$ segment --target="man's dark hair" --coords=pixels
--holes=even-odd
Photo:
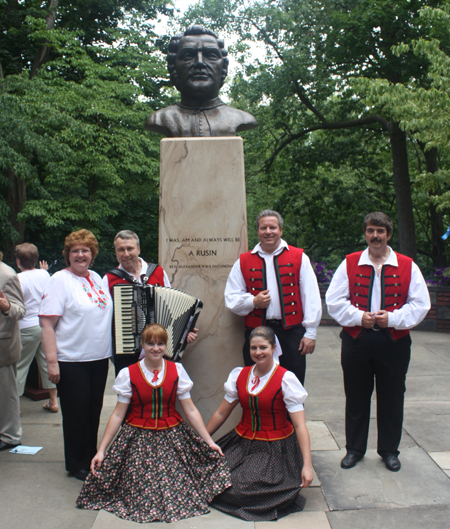
[[[391,220],[388,215],[382,212],[372,212],[367,215],[364,219],[363,226],[363,233],[365,233],[368,224],[372,224],[376,226],[380,226],[386,228],[387,235],[390,236],[393,231],[393,224]]]
[[[222,55],[223,60],[223,64],[220,87],[222,86],[227,76],[229,61],[227,57],[228,53],[223,40],[219,38],[213,31],[200,25],[191,25],[182,33],[178,34],[171,38],[168,48],[167,59],[168,69],[172,84],[178,89],[178,79],[175,64],[179,43],[182,38],[186,36],[198,35],[202,35],[204,34],[212,36],[216,39]]]

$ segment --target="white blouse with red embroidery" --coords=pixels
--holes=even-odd
[[[55,328],[58,361],[67,362],[94,361],[109,358],[112,353],[112,335],[111,330],[113,311],[113,304],[108,292],[104,289],[101,277],[95,272],[89,270],[89,276],[85,277],[74,274],[65,268],[51,277],[44,291],[41,302],[39,316],[58,316],[59,320]]]

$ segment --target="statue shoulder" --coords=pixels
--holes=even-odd
[[[145,128],[150,131],[159,133],[169,137],[173,135],[174,121],[175,116],[179,113],[180,108],[176,105],[172,105],[156,111],[147,118],[145,124]]]
[[[242,110],[231,107],[225,104],[222,108],[222,113],[226,115],[226,118],[229,122],[234,124],[234,128],[235,132],[238,132],[252,129],[257,126],[257,121],[255,117],[247,112]]]

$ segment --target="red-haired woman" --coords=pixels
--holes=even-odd
[[[85,480],[89,472],[90,461],[97,451],[97,435],[108,369],[108,360],[112,354],[111,329],[113,311],[112,302],[108,292],[104,291],[101,276],[89,269],[98,253],[98,244],[96,238],[90,231],[82,229],[69,234],[65,239],[63,253],[67,268],[54,274],[47,285],[42,298],[39,314],[42,331],[42,344],[47,362],[49,380],[57,385],[63,421],[63,430],[66,470],[72,473],[77,479]]]
[[[231,484],[229,471],[222,453],[208,433],[199,412],[189,396],[193,384],[182,365],[163,359],[168,338],[165,328],[157,323],[146,326],[141,336],[145,357],[139,362],[121,370],[113,388],[118,395],[118,402],[108,422],[103,439],[91,465],[92,474],[87,479],[77,501],[77,507],[95,510],[104,509],[122,518],[143,523],[158,521],[172,522],[182,519],[207,513],[209,503],[215,495],[220,494]],[[182,418],[175,408],[175,402],[177,398],[189,422],[195,431],[183,422]],[[106,450],[120,429],[119,434],[106,455]]]

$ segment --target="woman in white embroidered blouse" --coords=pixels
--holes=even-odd
[[[89,230],[78,230],[65,238],[63,254],[68,268],[54,274],[48,283],[43,295],[39,314],[42,331],[42,344],[47,361],[49,380],[57,384],[63,418],[63,429],[66,469],[79,479],[84,480],[88,473],[90,462],[97,450],[97,434],[108,369],[108,360],[112,353],[111,328],[113,311],[112,302],[108,292],[104,290],[101,278],[98,274],[89,269],[98,253],[98,242]]]

